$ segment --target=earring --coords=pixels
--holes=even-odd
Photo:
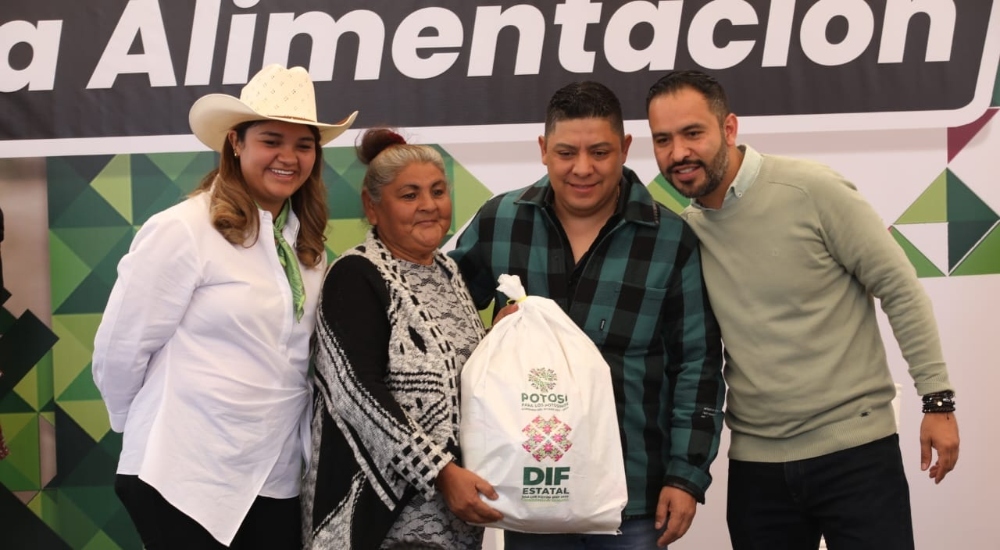
[[[234,151],[234,156],[235,158],[239,158],[239,156],[240,156],[238,151]]]

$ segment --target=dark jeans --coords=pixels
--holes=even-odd
[[[115,482],[115,491],[134,523],[146,550],[172,549],[197,550],[211,550],[228,548],[213,537],[197,522],[170,504],[152,487],[134,475],[117,475]],[[284,499],[257,497],[249,511],[229,548],[243,550],[302,549],[300,498]]]
[[[864,445],[814,458],[783,463],[764,463],[729,460],[729,473],[727,519],[733,550],[817,550],[822,534],[830,550],[912,550],[914,546],[908,486],[904,473],[897,434]]]

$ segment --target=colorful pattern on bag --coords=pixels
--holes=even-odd
[[[537,415],[522,431],[529,438],[522,443],[522,447],[539,462],[545,459],[549,459],[558,462],[573,445],[568,436],[573,429],[553,415],[549,420]]]

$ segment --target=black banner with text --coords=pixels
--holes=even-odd
[[[338,120],[354,109],[361,111],[356,126],[387,124],[411,127],[539,123],[549,95],[566,81],[590,79],[605,82],[621,96],[627,119],[644,119],[644,93],[657,77],[675,68],[702,68],[718,76],[730,93],[734,110],[743,117],[824,116],[836,126],[863,127],[872,114],[914,115],[959,112],[991,92],[999,59],[996,0],[687,0],[599,2],[588,0],[534,2],[450,0],[405,1],[397,0],[103,0],[99,2],[8,2],[0,16],[0,140],[188,135],[187,112],[193,100],[209,92],[236,94],[255,71],[267,63],[306,66],[316,82],[321,120]]]

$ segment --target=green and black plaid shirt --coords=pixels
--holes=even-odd
[[[628,517],[654,514],[660,490],[665,484],[685,488],[701,502],[711,481],[709,466],[718,453],[724,395],[720,331],[710,307],[702,277],[698,242],[692,230],[675,214],[656,202],[632,170],[625,168],[618,207],[589,250],[574,266],[571,246],[550,205],[552,191],[547,176],[527,188],[498,195],[485,204],[461,236],[453,253],[479,309],[485,308],[494,298],[503,305],[507,298],[496,293],[497,277],[505,273],[519,276],[528,294],[554,299],[597,345],[611,369],[627,475],[629,501],[624,514]]]

